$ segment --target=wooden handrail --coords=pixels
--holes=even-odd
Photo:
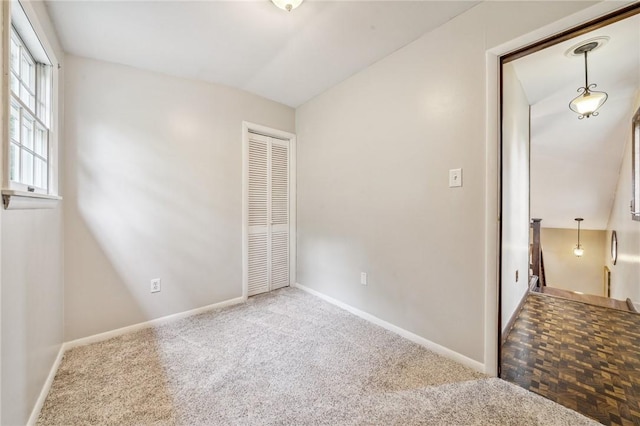
[[[542,246],[540,246],[540,274],[539,285],[542,286],[546,286],[546,276],[544,262],[544,257],[543,253]]]
[[[531,218],[531,227],[533,231],[532,246],[532,275],[538,276],[538,282],[537,284],[538,288],[542,286],[546,286],[546,283],[544,271],[544,265],[542,253],[540,236],[541,220],[543,219],[535,218]]]

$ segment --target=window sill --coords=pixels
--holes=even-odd
[[[14,190],[4,189],[1,191],[3,204],[5,210],[39,209],[54,209],[62,199],[60,196],[22,191]]]

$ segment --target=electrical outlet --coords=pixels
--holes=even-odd
[[[367,273],[365,272],[361,272],[360,282],[362,285],[366,285],[368,284],[368,280]]]
[[[153,293],[160,292],[161,290],[161,278],[151,279],[150,292]]]

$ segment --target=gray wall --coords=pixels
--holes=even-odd
[[[2,210],[0,214],[1,227],[1,317],[2,360],[1,424],[26,424],[63,341],[63,217],[62,202],[55,209],[43,210]],[[32,6],[62,66],[61,77],[64,71],[63,55],[43,3],[33,1]],[[62,115],[63,91],[61,86],[58,101]],[[63,119],[59,116],[59,135],[64,134],[62,126]],[[64,152],[64,139],[59,137],[60,150]],[[63,166],[61,162],[51,167]]]
[[[544,253],[545,274],[547,286],[557,288],[589,294],[604,296],[604,267],[606,263],[606,230],[589,230],[581,229],[581,244],[584,248],[584,256],[576,257],[572,252],[577,243],[577,224],[575,229],[547,228],[541,228],[541,241]]]
[[[246,120],[285,131],[294,131],[294,109],[235,89],[143,71],[128,67],[71,56],[66,56],[66,94],[65,245],[65,340],[71,340],[242,296],[242,121]],[[162,292],[153,294],[148,290],[152,278],[162,278]]]
[[[486,181],[492,172],[486,165],[495,162],[486,141],[487,105],[495,101],[487,96],[487,74],[486,51],[587,6],[577,2],[484,2],[298,108],[296,118],[298,144],[298,282],[477,361],[484,362],[485,328],[485,290],[496,285],[495,277],[484,281],[493,255],[485,249],[496,236],[487,234],[485,225],[493,219],[485,217],[496,181]],[[448,169],[463,167],[464,187],[448,189]],[[359,284],[360,271],[369,272],[369,286]]]

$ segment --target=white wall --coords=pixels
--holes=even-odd
[[[528,289],[529,265],[529,244],[530,202],[529,198],[530,122],[530,107],[525,93],[512,64],[506,64],[503,68],[503,112],[502,145],[502,189],[503,193],[502,249],[501,326],[503,333]],[[518,280],[515,279],[518,272]]]
[[[241,296],[242,290],[242,121],[246,120],[289,132],[294,130],[294,109],[238,90],[216,85],[176,78],[109,63],[66,56],[66,131],[65,240],[65,340],[71,340]],[[162,291],[151,295],[149,288],[151,278],[162,278]]]
[[[623,300],[629,298],[636,303],[640,303],[640,221],[632,221],[630,212],[631,188],[632,144],[631,132],[627,131],[622,135],[627,139],[614,201],[607,228],[606,249],[605,258],[607,264],[611,271],[611,297]],[[611,234],[615,229],[618,242],[618,256],[616,265],[612,264],[610,257],[610,248]],[[640,106],[640,99],[637,99],[630,111],[630,118]],[[630,119],[626,128],[630,129]]]
[[[2,376],[1,409],[2,415],[0,424],[26,424],[63,341],[63,213],[61,202],[54,210],[21,210],[1,211],[0,218],[2,222],[1,239],[1,274],[2,294],[1,300]],[[33,1],[31,5],[50,42],[61,65],[61,80],[64,71],[63,54],[43,3]],[[63,91],[61,86],[58,99],[61,114],[63,103]],[[60,150],[64,151],[64,140],[60,138]],[[58,168],[62,163],[51,165]],[[63,125],[61,115],[59,125]],[[59,127],[60,135],[64,131]]]
[[[577,227],[574,229],[548,228],[541,228],[541,241],[543,249],[546,282],[546,286],[595,295],[604,296],[604,278],[605,254],[607,246],[606,237],[606,231],[600,230],[589,230],[581,229],[581,244],[584,249],[584,256],[576,257],[572,252],[577,243]]]
[[[298,143],[298,282],[482,363],[485,360],[485,276],[493,255],[484,251],[495,236],[486,234],[488,204],[496,182],[484,180],[488,174],[485,154],[492,151],[486,144],[487,103],[493,102],[487,95],[487,50],[590,5],[578,2],[484,2],[300,107],[296,112]],[[464,168],[464,187],[448,189],[448,169]],[[360,271],[369,272],[369,286],[359,284]]]

